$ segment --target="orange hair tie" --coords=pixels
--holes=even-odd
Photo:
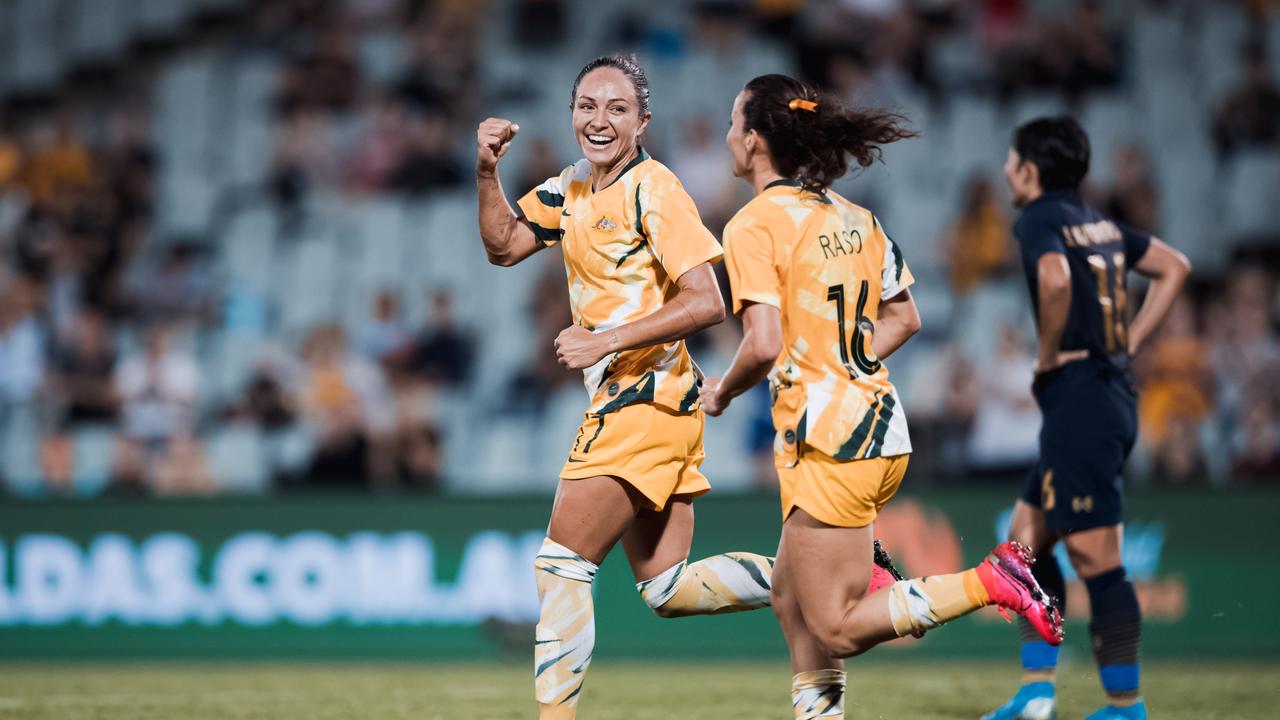
[[[795,98],[790,101],[788,106],[790,110],[794,111],[798,109],[802,109],[811,112],[816,112],[818,104],[815,102],[799,98]]]

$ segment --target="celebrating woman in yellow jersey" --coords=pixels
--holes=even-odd
[[[573,718],[595,640],[591,586],[598,565],[620,538],[644,599],[661,617],[730,612],[765,607],[770,601],[771,559],[747,553],[722,554],[688,565],[694,521],[691,499],[711,489],[702,473],[704,416],[699,406],[700,375],[682,339],[723,319],[725,310],[711,266],[723,255],[718,243],[702,224],[692,201],[668,168],[649,157],[638,143],[650,119],[648,79],[632,56],[606,56],[589,63],[579,74],[572,91],[572,126],[585,158],[526,194],[513,210],[503,194],[496,167],[519,130],[511,121],[490,117],[477,131],[477,177],[480,233],[491,263],[514,265],[546,246],[562,247],[574,321],[555,341],[558,358],[566,367],[583,370],[591,402],[561,475],[547,536],[534,564],[541,609],[535,644],[535,688],[542,718]]]
[[[736,175],[751,183],[757,195],[726,226],[725,247],[735,313],[741,313],[745,336],[723,379],[706,381],[700,395],[706,413],[719,416],[733,398],[768,376],[771,386],[784,526],[773,578],[773,604],[791,651],[794,674],[792,697],[796,718],[843,717],[843,660],[895,637],[922,632],[991,603],[1026,616],[1049,643],[1061,642],[1061,622],[1031,574],[1026,550],[1009,542],[1000,546],[978,567],[958,574],[902,580],[868,593],[868,580],[873,568],[873,521],[903,480],[911,448],[906,419],[884,361],[919,329],[920,320],[908,288],[914,280],[900,252],[873,214],[828,190],[847,170],[850,157],[865,168],[878,158],[881,145],[914,136],[894,114],[851,109],[800,81],[779,74],[754,78],[736,97],[727,139]]]

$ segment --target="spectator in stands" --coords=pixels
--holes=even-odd
[[[136,314],[144,323],[170,324],[187,321],[203,321],[211,318],[215,309],[215,284],[210,267],[199,258],[201,250],[194,242],[178,241],[169,245],[159,266],[141,274],[132,291]]]
[[[42,454],[47,483],[52,487],[69,488],[73,470],[73,436],[75,431],[86,426],[108,426],[117,420],[120,399],[113,384],[116,365],[116,355],[108,322],[98,311],[87,309],[81,311],[70,343],[54,350],[46,377],[48,389],[46,396],[53,421],[53,431],[43,442]]]
[[[514,41],[525,51],[539,51],[554,47],[564,39],[567,11],[564,0],[516,0],[511,12]]]
[[[1138,143],[1129,143],[1117,148],[1113,160],[1113,185],[1105,191],[1099,203],[1109,215],[1118,221],[1152,234],[1158,230],[1159,206],[1154,176],[1144,147]]]
[[[285,116],[277,127],[273,158],[268,183],[270,195],[279,208],[291,216],[299,211],[308,193],[318,190],[322,191],[334,187],[336,176],[332,151],[330,123],[325,115],[310,111],[298,111]]]
[[[527,150],[527,155],[522,163],[516,187],[537,187],[551,177],[558,177],[567,163],[562,162],[557,158],[554,146],[546,137],[530,138]]]
[[[1135,374],[1140,391],[1139,413],[1142,443],[1154,449],[1164,447],[1167,433],[1185,434],[1183,427],[1174,427],[1179,423],[1189,424],[1192,434],[1208,416],[1213,402],[1213,372],[1210,366],[1210,348],[1197,332],[1195,311],[1189,296],[1184,294],[1175,301],[1164,321],[1144,350],[1135,357]]]
[[[116,483],[119,490],[137,490],[150,485],[154,462],[167,453],[171,442],[189,439],[194,434],[196,402],[201,382],[200,368],[190,353],[172,346],[169,327],[155,326],[148,331],[141,351],[126,357],[117,368],[114,380],[115,392],[120,397],[123,423],[123,438],[118,460]]]
[[[968,181],[959,217],[953,223],[947,248],[947,259],[952,289],[957,295],[964,295],[983,282],[1006,274],[1012,269],[1015,258],[1010,231],[1010,223],[1001,203],[997,202],[994,186],[986,176],[975,172]]]
[[[471,13],[478,13],[484,6],[478,3],[448,5],[424,3],[416,21],[410,29],[410,57],[405,71],[397,82],[396,87],[412,111],[433,114],[446,114],[453,118],[469,117],[471,104],[474,100],[474,82],[478,66],[478,40],[476,36],[477,19]]]
[[[445,190],[460,187],[464,177],[462,166],[455,155],[450,126],[447,117],[438,113],[430,113],[413,118],[410,122],[406,149],[391,177],[390,188],[394,190],[412,195],[420,195],[436,190]]]
[[[35,205],[64,207],[78,199],[80,193],[87,189],[93,179],[89,152],[76,133],[72,115],[65,110],[55,115],[52,122],[37,122],[32,127],[32,148],[30,160],[23,174],[23,181],[30,201]]]
[[[1121,77],[1121,36],[1107,17],[1100,0],[1077,0],[1070,17],[1064,22],[1058,24],[1055,37],[1061,45],[1061,82],[1069,97],[1077,98],[1086,90],[1114,87]]]
[[[311,486],[375,487],[383,485],[394,477],[394,458],[391,453],[391,439],[395,421],[393,400],[385,378],[378,366],[348,352],[345,333],[338,325],[322,325],[312,330],[303,342],[302,357],[305,367],[300,399],[302,414],[317,440],[317,449],[304,479]]]
[[[681,183],[694,201],[705,226],[717,236],[739,206],[735,197],[736,184],[726,169],[733,165],[722,137],[717,136],[711,118],[705,115],[695,115],[686,121],[681,147],[672,155],[671,168],[681,179]]]
[[[437,386],[457,386],[469,379],[473,358],[474,340],[471,335],[458,327],[453,311],[452,296],[447,289],[430,290],[429,304],[431,309],[431,317],[428,323],[418,334],[409,357],[408,370],[414,378]]]
[[[1213,136],[1219,151],[1224,156],[1241,149],[1252,147],[1280,148],[1280,88],[1268,66],[1265,46],[1258,42],[1246,44],[1241,57],[1242,79],[1221,101],[1213,117]]]
[[[328,21],[327,26],[311,51],[298,57],[285,69],[277,102],[278,109],[286,114],[299,110],[342,112],[353,109],[361,89],[361,79],[355,51],[356,39],[353,29],[338,17]]]
[[[346,160],[345,175],[345,186],[350,191],[358,193],[379,193],[388,189],[392,174],[400,163],[405,150],[405,120],[403,106],[399,99],[393,95],[379,97],[362,112],[360,134]]]
[[[46,332],[35,310],[34,289],[26,279],[18,278],[9,282],[8,287],[0,287],[0,405],[21,404],[33,401],[42,385],[44,372]]]
[[[1233,480],[1240,483],[1280,482],[1280,426],[1277,422],[1274,398],[1263,388],[1259,388],[1259,392],[1250,394],[1244,405],[1241,427],[1233,441],[1235,450],[1231,471]]]
[[[1162,487],[1185,487],[1206,485],[1209,478],[1208,466],[1198,432],[1200,426],[1189,417],[1175,416],[1166,423],[1161,437],[1150,440],[1151,452],[1149,481],[1152,485]]]
[[[533,329],[531,350],[525,365],[510,379],[504,411],[535,415],[540,414],[550,396],[560,387],[578,376],[562,367],[546,348],[553,347],[554,341],[562,329],[573,321],[565,283],[563,267],[558,261],[547,261],[529,299],[528,319]]]
[[[361,353],[385,366],[392,363],[408,349],[413,338],[401,315],[399,294],[395,291],[388,289],[378,290],[373,300],[371,319],[360,329],[359,348]]]
[[[969,469],[986,477],[1004,476],[1011,480],[1023,477],[1038,458],[1040,413],[1030,389],[1030,382],[1034,374],[1035,361],[1018,329],[1011,324],[1001,326],[995,357],[980,364],[982,369],[976,380],[978,400],[973,407],[973,424],[968,444]]]
[[[150,473],[149,490],[158,495],[206,495],[215,492],[217,487],[209,473],[202,444],[194,437],[180,437],[173,440],[158,457]]]
[[[1216,307],[1205,326],[1216,333],[1209,340],[1210,354],[1215,372],[1220,416],[1225,419],[1227,433],[1234,433],[1236,419],[1241,418],[1248,387],[1267,388],[1274,386],[1267,381],[1280,373],[1280,348],[1274,330],[1275,324],[1272,316],[1273,280],[1263,267],[1249,263],[1229,271],[1230,279],[1224,303]]]

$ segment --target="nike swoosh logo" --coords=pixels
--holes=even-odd
[[[570,213],[566,210],[565,210],[563,211],[562,212],[562,216],[565,217],[570,217]]]
[[[585,462],[585,459],[580,459],[568,458],[568,462]]]

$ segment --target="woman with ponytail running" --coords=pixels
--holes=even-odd
[[[794,672],[792,698],[796,718],[843,717],[844,660],[885,641],[929,630],[989,604],[1022,615],[1053,645],[1061,642],[1061,620],[1032,576],[1028,551],[1013,543],[1001,544],[977,567],[960,573],[904,580],[868,589],[873,566],[873,522],[903,481],[911,450],[906,420],[885,361],[919,329],[920,320],[909,290],[914,279],[899,250],[874,215],[828,189],[854,163],[865,168],[878,159],[882,145],[916,136],[896,114],[849,108],[805,83],[783,75],[766,75],[751,80],[735,99],[727,141],[737,175],[752,185],[756,195],[726,226],[724,241],[735,312],[742,316],[745,337],[723,379],[708,379],[700,393],[706,414],[719,416],[734,398],[768,376],[773,398],[775,464],[778,469],[784,526],[773,576],[773,606],[789,645]]]

